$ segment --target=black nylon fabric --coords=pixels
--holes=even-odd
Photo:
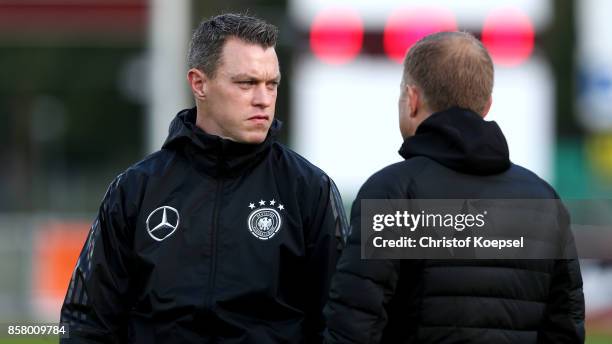
[[[416,135],[406,139],[399,151],[400,155],[406,159],[418,156],[427,157],[453,170],[470,174],[485,175],[500,173],[510,168],[509,151],[505,138],[497,124],[492,121],[483,121],[479,115],[470,111],[459,108],[453,108],[446,112],[435,113],[425,120],[417,129]]]
[[[467,110],[454,108],[432,115],[420,125],[415,135],[403,143],[400,153],[406,160],[389,166],[371,176],[360,190],[351,210],[352,234],[338,264],[325,311],[328,329],[325,334],[326,343],[584,343],[584,301],[579,263],[574,260],[361,260],[360,241],[361,199],[554,199],[559,197],[548,184],[531,172],[510,162],[506,141],[498,126]]]
[[[117,177],[108,189],[77,264],[61,311],[61,321],[70,324],[70,338],[62,339],[62,343],[320,343],[324,324],[321,313],[327,297],[329,284],[341,249],[345,245],[348,228],[339,194],[332,180],[319,169],[300,156],[275,141],[274,135],[280,128],[280,122],[274,123],[266,140],[258,145],[241,144],[207,134],[195,126],[195,108],[179,113],[172,123],[169,136],[162,149],[139,162]]]
[[[240,143],[205,133],[195,125],[196,115],[195,111],[183,111],[171,122],[168,137],[162,147],[166,149],[186,150],[187,154],[196,167],[205,173],[214,177],[225,175],[236,175],[242,173],[249,167],[258,163],[268,152],[282,126],[280,121],[274,120],[264,142],[256,145]]]

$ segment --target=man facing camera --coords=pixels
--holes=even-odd
[[[529,170],[511,163],[507,143],[497,123],[483,120],[491,106],[494,72],[491,58],[481,43],[470,34],[458,32],[445,32],[427,36],[415,44],[405,56],[399,103],[399,126],[404,142],[399,152],[405,161],[391,165],[373,175],[362,187],[352,207],[351,218],[352,234],[338,264],[325,311],[328,329],[325,334],[326,343],[580,343],[584,340],[584,301],[580,268],[577,260],[459,260],[360,260],[361,200],[372,199],[557,199],[557,194],[549,185]]]
[[[61,312],[61,321],[69,325],[69,337],[63,343],[320,343],[324,324],[321,311],[327,299],[329,283],[347,232],[342,203],[334,183],[324,172],[275,140],[281,124],[274,119],[280,72],[275,48],[277,28],[259,19],[241,14],[223,14],[202,22],[195,31],[190,44],[188,78],[197,107],[179,112],[170,126],[169,135],[161,149],[129,168],[111,183],[75,268]]]

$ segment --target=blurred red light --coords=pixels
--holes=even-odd
[[[526,61],[533,52],[535,36],[534,27],[529,17],[518,9],[497,9],[488,15],[484,23],[482,31],[482,41],[484,45],[489,51],[494,62],[499,65],[511,67],[518,65]]]
[[[310,35],[310,43],[311,49],[315,56],[325,62],[332,64],[341,64],[349,62],[358,55],[362,47],[364,30],[362,21],[357,12],[351,9],[328,9],[318,14],[315,18],[311,26]]]
[[[454,14],[449,10],[445,8],[422,8],[418,9],[409,9],[399,10],[392,13],[388,20],[384,30],[383,43],[385,52],[389,58],[401,64],[407,51],[412,45],[425,36],[436,32],[449,31],[457,31],[457,26]]]

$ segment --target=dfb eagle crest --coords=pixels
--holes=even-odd
[[[282,219],[280,214],[284,209],[284,205],[273,199],[270,201],[261,200],[257,202],[250,203],[248,207],[252,210],[249,216],[247,222],[250,233],[257,238],[263,240],[267,240],[271,238],[280,230],[282,223]],[[260,206],[256,206],[257,203]]]

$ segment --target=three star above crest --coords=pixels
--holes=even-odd
[[[279,210],[283,210],[285,209],[284,205],[281,204],[276,201],[277,200],[273,199],[269,202],[269,206],[278,208]],[[257,202],[255,202],[259,204],[259,206],[265,206],[267,201],[261,200]],[[248,207],[252,210],[252,209],[256,208],[256,207],[255,203],[249,203]]]

